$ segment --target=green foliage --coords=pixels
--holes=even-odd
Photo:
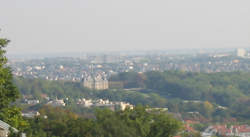
[[[200,133],[196,132],[198,133],[196,133],[185,132],[181,134],[181,137],[202,137]]]
[[[214,102],[223,106],[230,106],[236,101],[240,98],[250,95],[249,84],[250,86],[250,73],[242,72],[232,72],[228,73],[224,72],[216,73],[193,73],[189,72],[169,71],[164,72],[147,72],[143,74],[133,73],[135,72],[122,73],[115,76],[111,80],[123,81],[125,83],[125,87],[134,88],[139,87],[143,87],[147,89],[152,89],[156,93],[162,96],[169,98],[179,98],[187,100],[200,100]],[[127,84],[129,80],[134,84]],[[138,83],[138,77],[142,77],[139,81]]]
[[[71,137],[128,137],[170,137],[176,135],[180,131],[181,127],[181,123],[167,114],[159,112],[147,112],[145,107],[137,106],[134,110],[128,109],[124,111],[113,111],[106,109],[98,109],[95,114],[95,119],[88,119],[74,114],[66,110],[61,109],[57,108],[46,107],[41,110],[41,116],[37,117],[34,119],[30,119],[30,124],[32,128],[29,130],[27,130],[28,136],[33,137]],[[48,118],[44,118],[45,115]]]
[[[7,60],[7,58],[5,56],[6,51],[4,49],[9,42],[9,40],[5,39],[0,39],[0,108],[4,108],[9,106],[9,104],[17,99],[19,94],[15,86],[13,85],[12,80],[12,76],[10,68],[6,66]]]
[[[9,40],[0,38],[0,120],[2,120],[6,122],[12,126],[21,130],[25,128],[27,125],[27,124],[22,118],[20,111],[20,109],[16,107],[11,104],[13,102],[19,97],[19,93],[16,87],[13,83],[13,80],[11,70],[6,64],[7,63],[7,59],[5,55],[6,52],[4,48],[6,47],[9,42]]]
[[[123,81],[125,89],[126,88],[134,88],[142,86],[143,79],[141,75],[135,72],[127,72],[129,73],[124,72],[122,73],[117,74],[119,75],[115,75],[109,79],[111,80],[109,81]]]
[[[208,126],[208,124],[203,123],[205,124],[199,123],[197,123],[193,125],[193,128],[196,130],[201,132],[205,130]]]
[[[149,72],[142,74],[134,73],[136,72],[121,73],[110,78],[113,81],[123,81],[126,88],[139,88],[139,90],[135,91],[127,89],[126,90],[120,89],[110,89],[102,91],[98,91],[87,89],[81,86],[81,83],[76,82],[54,81],[49,81],[38,79],[16,78],[15,82],[22,94],[29,95],[33,95],[34,98],[41,99],[40,95],[44,93],[53,98],[57,97],[62,98],[69,97],[71,101],[66,102],[74,111],[79,110],[73,101],[81,97],[94,99],[97,98],[108,99],[112,101],[124,101],[135,105],[139,104],[148,105],[152,107],[167,107],[170,111],[183,113],[190,112],[198,112],[203,116],[207,118],[222,121],[231,117],[236,117],[242,119],[246,119],[250,118],[249,114],[250,110],[249,103],[250,92],[249,88],[250,82],[250,73],[242,72],[235,72],[225,73],[225,72],[206,74],[208,73],[196,73],[173,71],[169,71],[165,72]],[[183,103],[182,100],[198,100],[202,103]],[[219,105],[227,107],[229,109],[217,109],[218,104]],[[38,108],[40,106],[33,106]]]
[[[163,98],[167,98],[168,102],[163,101],[163,102],[158,104],[153,103],[155,106],[168,107],[170,111],[175,112],[198,112],[207,118],[213,118],[218,121],[223,121],[226,119],[230,119],[230,117],[236,117],[241,120],[250,118],[249,114],[250,110],[249,104],[250,96],[250,72],[230,72],[208,73],[196,73],[175,71],[157,72],[151,71],[153,72],[147,72],[143,74],[133,73],[135,72],[122,73],[115,76],[111,77],[111,80],[120,81],[124,81],[125,87],[134,88],[142,87],[146,89],[140,91],[147,94],[147,95],[154,94]],[[182,100],[198,100],[202,103],[182,103],[181,99]],[[139,84],[136,79],[140,75],[144,75]],[[229,109],[220,109],[215,106],[219,105],[224,106]],[[133,81],[134,85],[127,85],[125,84],[130,83],[126,81]],[[207,101],[212,103],[204,103]]]
[[[147,94],[135,91],[124,90],[122,89],[116,90],[110,89],[102,91],[97,91],[88,89],[81,86],[80,87],[81,83],[77,82],[54,81],[48,81],[40,79],[31,79],[19,77],[14,79],[14,81],[17,86],[20,90],[21,93],[25,95],[31,95],[36,99],[41,99],[41,94],[46,94],[50,97],[55,98],[55,97],[62,98],[69,97],[73,99],[78,99],[83,97],[86,98],[97,98],[108,99],[112,101],[122,101],[129,102],[135,105],[140,104],[154,106],[161,107],[165,106],[167,102],[165,98],[159,96],[159,95],[152,93]],[[73,102],[74,101],[70,100],[69,104]]]
[[[11,107],[8,107],[1,109],[0,113],[0,117],[4,117],[4,121],[14,127],[20,130],[23,130],[28,127],[28,123],[24,120],[23,119],[21,113],[21,109],[17,107],[13,106],[9,106]]]
[[[148,136],[151,137],[169,137],[175,135],[181,127],[180,123],[177,123],[175,119],[170,118],[168,115],[164,114],[156,114],[154,118],[154,122],[152,124],[150,132]]]
[[[88,89],[83,88],[80,83],[71,82],[57,81],[49,81],[38,79],[31,79],[19,77],[17,78],[15,78],[14,81],[17,86],[22,94],[27,95],[33,95],[36,99],[40,99],[41,98],[41,94],[46,94],[51,97],[55,97],[62,98],[70,96],[71,97],[75,98],[77,97],[90,96],[90,90]]]

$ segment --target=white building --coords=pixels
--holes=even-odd
[[[134,106],[128,103],[124,102],[114,102],[107,100],[103,99],[99,99],[95,100],[82,98],[83,99],[79,99],[77,103],[77,104],[82,105],[85,107],[113,107],[114,109],[115,105],[116,107],[117,105],[120,110],[125,110],[128,106],[128,108],[133,109]]]
[[[63,99],[59,100],[56,98],[56,100],[50,101],[46,104],[48,104],[55,107],[60,106],[66,106],[66,105]]]
[[[37,111],[29,111],[31,112],[23,113],[22,112],[22,116],[25,117],[30,118],[34,118],[35,116],[39,116],[41,114]]]
[[[79,99],[77,103],[78,104],[80,104],[84,106],[85,107],[91,107],[93,104],[92,100],[90,98],[89,100],[84,98],[83,99]]]
[[[90,76],[90,75],[84,78],[83,81],[83,86],[90,89],[101,90],[108,89],[109,87],[108,81],[106,77],[99,74],[100,75],[94,76],[96,77]]]
[[[236,51],[236,53],[238,57],[245,57],[246,53],[247,53],[245,49],[241,48],[238,48]]]
[[[119,107],[120,105],[120,110],[122,110],[122,111],[126,109],[127,108],[133,109],[134,107],[134,106],[128,103],[124,102],[118,102]]]
[[[32,105],[39,104],[41,102],[38,100],[34,100],[36,99],[32,100],[25,99],[25,101],[27,104]]]

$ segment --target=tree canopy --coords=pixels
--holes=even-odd
[[[153,111],[149,112],[146,108],[142,106],[138,106],[133,109],[128,109],[128,108],[123,111],[112,111],[108,109],[97,109],[95,113],[95,118],[89,119],[75,114],[71,112],[61,108],[55,108],[48,106],[44,106],[40,111],[41,115],[33,119],[30,119],[32,129],[27,130],[27,134],[31,137],[70,137],[109,137],[171,137],[176,135],[182,128],[181,122],[175,119],[171,116],[166,113],[157,111]]]
[[[6,51],[5,49],[7,45],[10,41],[4,38],[0,38],[0,120],[4,121],[14,127],[20,129],[22,129],[27,126],[27,123],[26,122],[22,120],[20,109],[12,104],[19,96],[19,94],[18,90],[14,84],[13,83],[13,77],[11,71],[11,70],[7,65],[7,59],[5,55]]]

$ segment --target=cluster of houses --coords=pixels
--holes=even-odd
[[[108,100],[102,99],[89,99],[81,98],[76,101],[77,104],[87,108],[92,107],[104,107],[111,108],[113,110],[117,109],[124,110],[126,109],[124,108],[130,107],[128,108],[133,108],[134,106],[129,103],[120,101],[117,101],[113,102]],[[45,104],[50,105],[56,107],[62,107],[66,106],[65,100],[69,100],[67,99],[69,98],[61,99],[55,98],[57,99],[53,99],[47,100],[47,103]],[[29,105],[35,105],[41,103],[39,100],[35,99],[24,99],[24,103],[28,104]],[[32,113],[34,112],[30,113],[25,113],[24,116],[31,117],[34,115],[36,115]]]
[[[231,51],[220,51],[216,50],[216,51],[209,50],[205,51],[191,52],[189,53],[185,51],[183,54],[175,53],[169,53],[169,51],[155,51],[151,53],[145,52],[131,54],[125,53],[122,55],[119,53],[114,55],[92,54],[87,55],[86,53],[82,58],[74,57],[57,57],[53,58],[29,59],[12,58],[9,62],[15,76],[21,76],[25,78],[40,78],[48,80],[81,81],[83,77],[82,78],[82,74],[87,73],[98,72],[104,72],[109,76],[115,73],[125,72],[129,72],[131,71],[141,73],[152,71],[180,70],[184,71],[193,72],[205,72],[210,73],[215,72],[250,71],[250,63],[247,61],[243,61],[250,58],[249,50],[240,48],[236,49],[231,49]]]
[[[202,132],[200,133],[201,137],[212,137],[216,136],[231,137],[250,137],[250,126],[248,125],[230,125],[224,124],[222,125],[212,125],[208,127]],[[186,120],[182,122],[184,122],[184,132],[189,133],[199,133],[199,131],[195,130],[193,127],[194,123],[195,124],[201,123],[199,121],[187,120]]]
[[[63,99],[57,99],[57,98],[54,100],[52,100],[47,103],[47,105],[50,105],[56,107],[62,106],[66,106],[66,104]],[[67,101],[67,98],[66,99]]]
[[[40,101],[36,99],[24,99],[24,103],[28,104],[29,105],[35,105],[40,103]]]
[[[66,106],[66,104],[63,99],[57,99],[57,98],[54,100],[48,100],[47,105],[56,106],[54,107],[61,106]],[[25,99],[24,102],[25,103],[29,105],[35,105],[41,103],[38,99]]]
[[[112,109],[116,108],[114,107],[119,107],[120,110],[124,110],[128,107],[132,109],[133,109],[133,105],[130,104],[125,102],[114,102],[107,100],[99,99],[95,100],[82,98],[83,99],[79,99],[77,103],[77,104],[81,105],[85,107],[91,107],[95,106],[100,107],[105,106],[103,107],[108,107]]]
[[[230,126],[226,125],[212,125],[214,126],[210,126],[203,132],[202,133],[202,137],[211,137],[215,135],[228,136],[246,137],[250,137],[250,126],[246,125],[234,125]]]

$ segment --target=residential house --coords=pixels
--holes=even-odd
[[[12,127],[8,124],[0,120],[0,137],[8,137],[9,132],[10,132],[9,130],[10,128],[14,131],[12,132],[16,132],[17,134],[18,130]],[[27,136],[23,133],[22,132],[21,137],[25,137]]]

